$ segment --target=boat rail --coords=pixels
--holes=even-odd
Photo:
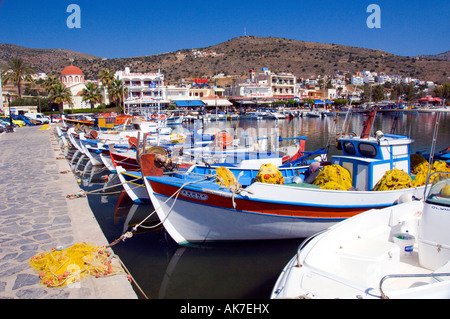
[[[397,278],[410,278],[431,277],[441,277],[450,276],[450,273],[430,273],[428,274],[392,274],[384,276],[380,281],[379,285],[379,289],[381,294],[381,298],[384,299],[389,299],[389,298],[384,292],[382,288],[383,283],[388,279]]]
[[[300,257],[300,252],[311,240],[320,235],[326,232],[328,230],[326,229],[314,234],[307,238],[303,240],[297,250],[297,267],[299,267],[301,266]]]

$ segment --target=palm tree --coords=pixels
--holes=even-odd
[[[58,84],[53,85],[49,98],[52,102],[59,104],[59,111],[63,112],[63,106],[64,102],[71,103],[72,103],[72,96],[70,90],[65,86],[61,83],[56,83]]]
[[[22,58],[15,57],[17,58],[11,58],[1,70],[3,82],[2,84],[12,83],[17,86],[19,98],[22,98],[21,85],[23,81],[32,81],[31,75],[34,74],[34,70],[30,66],[26,64]]]
[[[113,80],[114,80],[115,76],[114,72],[112,70],[105,68],[104,68],[99,72],[98,77],[101,82],[102,82],[103,90],[104,90],[105,102],[106,104],[106,95],[107,89]]]
[[[124,101],[124,96],[128,96],[128,90],[124,85],[123,81],[119,79],[114,79],[110,84],[108,88],[108,94],[111,100],[116,103],[116,106],[119,107],[119,104]]]
[[[83,102],[84,101],[89,101],[89,102],[91,106],[91,111],[94,107],[94,104],[102,101],[102,95],[100,89],[96,84],[91,82],[87,82],[81,93]]]
[[[44,81],[44,85],[45,89],[49,95],[51,95],[54,89],[54,86],[58,84],[61,84],[60,80],[58,77],[58,76],[52,74],[47,77],[48,78]]]

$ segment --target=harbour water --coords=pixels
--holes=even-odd
[[[278,276],[287,262],[295,253],[302,239],[294,240],[211,244],[199,247],[180,247],[170,237],[161,226],[157,226],[160,221],[155,217],[144,224],[150,228],[140,228],[133,237],[117,244],[113,247],[147,297],[153,299],[267,299]],[[135,204],[124,194],[117,176],[100,167],[92,167],[85,159],[73,158],[73,165],[77,167],[81,182],[81,188],[89,192],[97,192],[88,195],[89,204],[108,241],[111,242],[120,237],[122,233],[148,216],[154,210],[151,204]],[[272,134],[276,124],[281,137],[307,136],[306,149],[310,151],[323,147],[330,141],[329,156],[340,153],[334,146],[334,136],[336,131],[333,125],[342,128],[345,116],[320,118],[295,118],[291,120],[250,120],[206,122],[203,130],[217,128],[249,131],[253,130]],[[411,148],[412,152],[421,151],[430,152],[435,125],[436,113],[403,113],[399,115],[395,133],[408,135],[415,140]],[[438,137],[436,143],[436,152],[450,146],[450,113],[443,113],[439,125]],[[394,113],[377,114],[373,128],[389,134],[395,117]],[[349,127],[350,131],[360,133],[365,117],[359,114],[352,116]],[[191,130],[193,123],[177,128]],[[292,140],[280,141],[280,146],[288,145]],[[138,296],[144,296],[136,289]]]

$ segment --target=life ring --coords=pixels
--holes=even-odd
[[[156,119],[157,118],[157,114],[155,113],[154,112],[151,116],[151,119]]]
[[[233,137],[227,132],[218,132],[215,137],[217,145],[222,149],[226,149],[228,147],[232,145],[233,141]]]
[[[162,120],[164,120],[168,117],[166,115],[162,113],[162,114],[159,115],[159,119]]]
[[[130,146],[130,148],[132,147],[137,148],[137,145],[138,141],[136,137],[133,136],[128,138],[128,142]]]

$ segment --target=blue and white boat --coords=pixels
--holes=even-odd
[[[405,136],[377,134],[374,138],[365,135],[371,130],[365,127],[360,137],[349,135],[340,136],[336,142],[342,149],[343,155],[334,157],[329,164],[338,165],[349,172],[353,187],[347,190],[325,189],[307,183],[295,182],[307,180],[310,174],[307,166],[292,167],[289,174],[284,173],[284,184],[271,184],[254,181],[251,175],[246,176],[242,170],[230,170],[239,183],[229,188],[216,183],[216,174],[212,171],[207,174],[192,172],[164,175],[162,170],[155,166],[152,154],[143,155],[140,160],[146,189],[160,219],[168,232],[177,243],[182,244],[216,241],[304,238],[323,230],[343,220],[369,209],[393,206],[406,194],[421,198],[425,186],[379,191],[374,191],[375,184],[390,170],[396,168],[406,172],[410,172],[410,144],[414,141]]]

